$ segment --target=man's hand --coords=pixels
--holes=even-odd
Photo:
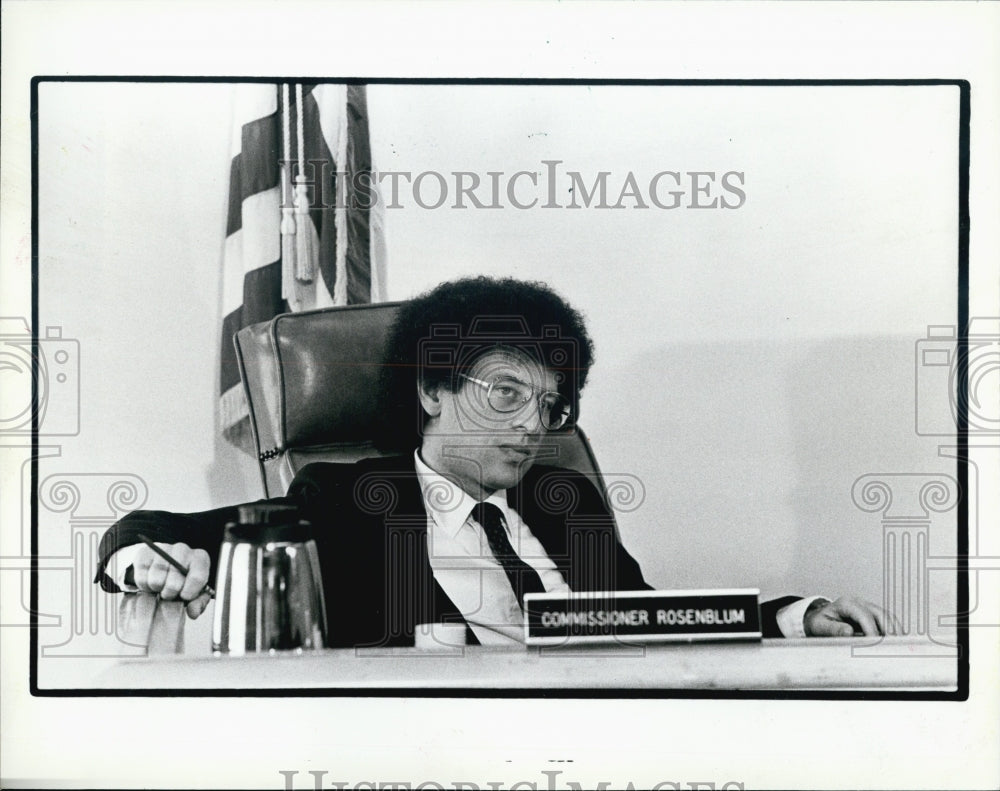
[[[856,635],[874,636],[897,633],[898,625],[895,618],[880,607],[855,597],[841,597],[831,602],[819,600],[808,608],[804,618],[804,629],[807,636],[826,637],[844,637]]]
[[[186,577],[147,546],[142,545],[133,563],[134,584],[141,590],[156,593],[164,600],[180,599],[187,602],[186,611],[192,619],[199,617],[210,601],[209,593],[203,591],[209,579],[210,561],[208,553],[201,549],[192,549],[184,543],[167,544],[159,543],[157,545],[190,570]]]

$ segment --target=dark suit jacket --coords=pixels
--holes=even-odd
[[[462,615],[434,579],[427,554],[427,516],[411,456],[366,459],[355,464],[316,463],[307,466],[294,478],[286,496],[269,502],[293,504],[312,525],[322,572],[328,623],[328,640],[332,647],[375,646],[413,646],[416,627],[424,623],[464,623]],[[530,469],[520,484],[508,491],[508,503],[526,522],[573,591],[650,589],[637,564],[618,539],[614,521],[601,495],[584,475],[563,469],[540,466]],[[183,542],[209,552],[214,574],[226,523],[237,521],[237,506],[183,515],[160,511],[136,511],[119,521],[102,538],[97,579],[107,591],[118,588],[104,572],[105,563],[118,548],[138,543],[140,532],[165,543]],[[779,636],[774,613],[795,597],[770,601],[761,607],[765,636]]]

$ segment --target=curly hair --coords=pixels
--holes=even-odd
[[[594,349],[582,315],[544,283],[478,276],[443,283],[402,305],[389,332],[379,386],[379,419],[374,442],[383,451],[407,451],[421,444],[424,415],[417,397],[417,381],[445,387],[452,392],[458,392],[462,377],[482,354],[498,348],[517,350],[556,373],[559,391],[576,405],[593,361]]]

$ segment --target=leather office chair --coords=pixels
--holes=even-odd
[[[296,473],[306,464],[318,461],[349,462],[381,454],[372,444],[375,422],[375,395],[388,330],[400,303],[383,303],[278,315],[272,320],[241,329],[234,338],[241,375],[249,407],[251,426],[265,497],[282,496]],[[572,432],[548,435],[536,463],[562,466],[588,474],[603,493],[605,487],[585,433],[577,426]]]

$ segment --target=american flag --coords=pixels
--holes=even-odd
[[[252,448],[247,411],[232,339],[237,330],[285,312],[385,300],[385,253],[382,205],[372,181],[366,86],[320,83],[316,84],[235,84],[229,200],[223,267],[223,308],[220,378],[220,425],[226,439],[248,450]]]

